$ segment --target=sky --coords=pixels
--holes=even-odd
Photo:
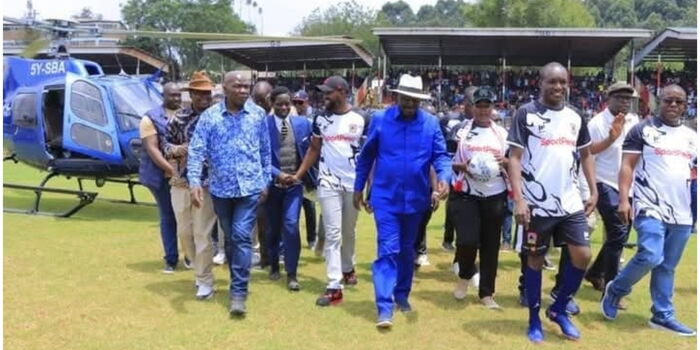
[[[318,8],[324,9],[334,2],[326,0],[298,0],[294,1],[284,0],[256,0],[259,6],[263,8],[263,16],[262,29],[264,35],[288,35],[300,23],[302,19]],[[90,7],[93,12],[102,14],[104,19],[121,19],[120,4],[127,0],[73,0],[69,1],[51,0],[33,0],[33,5],[40,19],[55,18],[68,18],[79,12],[85,7]],[[20,17],[26,12],[26,0],[3,0],[3,16]],[[423,4],[434,4],[437,0],[403,0],[410,5],[415,13]],[[364,6],[379,9],[387,0],[355,0]],[[252,10],[248,11],[248,7],[243,4],[242,18],[247,21]],[[256,13],[253,17],[254,25],[260,26],[260,16]],[[235,0],[235,12],[239,11],[239,0]],[[60,6],[55,5],[60,2]]]

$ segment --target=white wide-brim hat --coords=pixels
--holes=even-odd
[[[401,94],[414,98],[426,100],[431,99],[431,96],[423,91],[423,85],[421,76],[414,77],[408,74],[403,74],[400,78],[398,88],[388,90],[394,92]]]

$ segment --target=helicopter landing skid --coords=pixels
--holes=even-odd
[[[146,203],[137,201],[135,197],[133,189],[135,185],[141,185],[140,182],[129,179],[99,178],[96,182],[98,187],[102,187],[105,183],[109,182],[114,183],[126,184],[129,190],[130,200],[120,200],[116,199],[100,198],[102,200],[114,203],[131,204],[137,205],[152,206],[156,205],[153,203]],[[88,178],[78,178],[78,184],[80,191],[83,191],[83,180],[92,180]]]
[[[30,186],[14,184],[3,184],[4,187],[14,189],[32,191],[37,195],[32,209],[26,210],[4,207],[3,212],[26,214],[31,215],[42,215],[66,218],[71,216],[94,201],[97,195],[97,192],[92,192],[69,190],[65,189],[51,188],[44,187],[45,182],[53,175],[50,173],[40,186]],[[77,196],[79,200],[78,204],[63,212],[52,212],[40,211],[39,206],[42,192],[65,194]]]

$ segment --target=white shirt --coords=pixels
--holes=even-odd
[[[618,183],[618,177],[621,165],[622,155],[622,146],[626,136],[629,132],[639,121],[638,115],[632,113],[628,113],[625,118],[622,134],[607,148],[595,155],[595,161],[596,181],[600,182],[612,187],[619,192]],[[592,142],[598,142],[607,139],[614,120],[614,117],[608,108],[592,118],[588,124],[588,128]]]
[[[508,147],[506,143],[507,131],[503,128],[495,123],[491,123],[491,127],[481,127],[474,124],[470,123],[459,131],[457,135],[460,139],[455,157],[456,162],[463,163],[478,153],[486,153],[495,156],[505,156]],[[452,182],[454,190],[480,197],[487,197],[503,193],[507,189],[504,177],[501,173],[486,183],[482,182],[476,181],[469,176],[462,173],[458,174],[453,174]]]
[[[696,132],[683,125],[671,127],[665,124],[657,117],[653,117],[638,124],[630,131],[623,145],[623,153],[630,153],[639,154],[640,158],[634,173],[633,201],[636,217],[642,210],[648,215],[669,224],[692,225],[690,186],[692,161],[696,154]]]
[[[319,186],[329,189],[350,192],[354,192],[356,157],[360,154],[362,137],[365,133],[365,118],[353,109],[342,115],[338,115],[324,112],[315,116],[313,124],[313,136],[322,138],[322,143],[319,167]]]
[[[291,124],[289,120],[289,115],[285,118],[278,117],[277,115],[274,115],[274,118],[276,126],[278,131],[281,132],[282,128],[282,123],[286,118],[287,126],[290,132],[292,131]]]
[[[523,149],[521,164],[521,172],[524,198],[531,208],[532,215],[542,217],[562,217],[584,210],[582,200],[576,183],[577,173],[577,153],[579,149],[589,146],[591,142],[588,131],[583,122],[583,118],[571,107],[565,106],[559,110],[550,109],[535,100],[519,108],[514,117],[513,124],[509,131],[508,144]]]

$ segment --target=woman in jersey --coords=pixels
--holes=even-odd
[[[455,205],[451,207],[451,215],[457,234],[457,243],[455,259],[459,266],[459,279],[453,293],[457,300],[465,299],[470,281],[480,270],[479,298],[486,307],[492,309],[499,308],[493,297],[495,289],[495,281],[500,243],[500,227],[504,213],[507,190],[507,181],[504,170],[507,163],[505,156],[507,148],[507,131],[491,120],[495,95],[489,88],[481,87],[474,92],[472,111],[473,119],[465,124],[458,134],[459,142],[453,164],[453,177],[452,182],[454,191],[450,193]],[[479,269],[474,265],[479,252]]]

